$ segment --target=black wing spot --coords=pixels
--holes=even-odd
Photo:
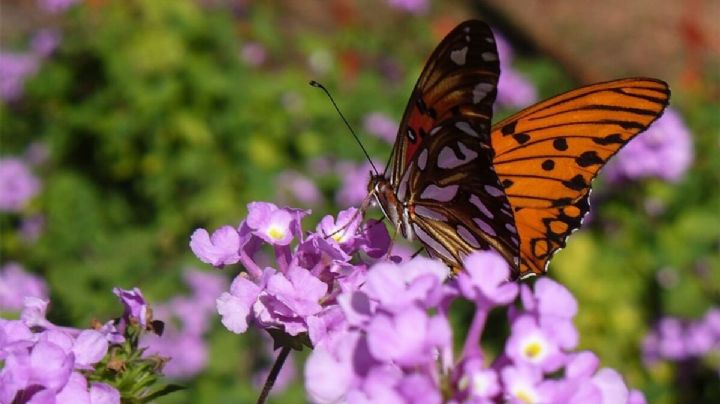
[[[601,164],[605,161],[597,155],[596,151],[586,151],[579,156],[575,161],[581,167],[588,167],[592,165],[596,165]]]
[[[433,108],[432,107],[428,109],[428,114],[433,120],[437,119],[437,111]]]
[[[416,104],[418,108],[419,111],[424,115],[426,115],[428,111],[427,107],[423,99],[419,96],[417,99]]]
[[[560,151],[564,151],[568,149],[567,139],[563,138],[558,138],[553,141],[553,146],[556,150]]]
[[[530,136],[524,133],[520,133],[518,134],[514,134],[513,137],[518,143],[522,145],[523,144],[530,140]]]
[[[541,165],[542,169],[546,171],[550,171],[554,169],[555,165],[555,164],[554,160],[550,159],[546,159],[548,160],[543,161]]]
[[[602,138],[596,137],[592,138],[593,142],[600,145],[621,144],[625,143],[625,141],[622,137],[621,135],[616,133],[617,134],[612,134],[604,137]]]
[[[521,207],[514,207],[514,211],[517,212],[518,212],[523,208]]]
[[[517,123],[517,121],[513,121],[506,125],[501,128],[501,133],[504,135],[509,135],[514,134]]]
[[[503,187],[507,189],[508,188],[514,184],[514,182],[513,181],[509,179],[506,179],[502,181],[502,183]]]
[[[569,205],[573,203],[573,199],[566,197],[562,197],[564,198],[559,198],[552,201],[552,207],[560,207]]]
[[[566,187],[573,190],[578,191],[585,189],[588,186],[583,176],[579,174],[578,174],[568,181],[563,181],[562,184]]]

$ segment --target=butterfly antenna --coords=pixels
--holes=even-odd
[[[327,95],[334,107],[348,128],[365,155],[372,168],[376,175],[381,175],[377,169],[374,165],[368,153],[360,141],[358,137],[340,110],[329,91],[323,85],[316,81],[313,80],[308,83],[314,87],[319,88]]]

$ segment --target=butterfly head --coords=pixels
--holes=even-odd
[[[383,174],[373,174],[371,171],[368,187],[368,195],[378,204],[385,215],[391,221],[393,225],[397,226],[400,222],[400,207],[394,188],[389,179],[387,179]]]

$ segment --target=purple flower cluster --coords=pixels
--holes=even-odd
[[[681,180],[692,163],[694,154],[691,134],[679,113],[669,107],[664,113],[646,132],[641,134],[627,144],[606,166],[605,175],[609,180],[615,182],[652,177],[656,177],[666,181],[675,182]]]
[[[346,207],[359,205],[367,196],[367,186],[372,168],[368,162],[357,164],[350,162],[342,162],[337,165],[336,171],[340,174],[342,181],[342,185],[335,196],[336,202],[341,206]],[[378,162],[374,162],[376,167],[382,167]]]
[[[512,62],[514,58],[514,53],[508,41],[501,35],[496,32],[495,37],[499,55],[501,72],[498,84],[498,93],[496,103],[500,106],[514,108],[523,108],[537,101],[538,97],[537,91],[534,85],[527,78],[512,67]]]
[[[364,117],[363,124],[364,128],[368,133],[385,141],[391,144],[395,142],[399,126],[399,124],[391,118],[385,114],[380,112],[373,112]]]
[[[267,330],[279,345],[297,347],[305,345],[313,348],[305,367],[305,386],[312,402],[350,402],[429,403],[452,402],[563,402],[576,403],[645,402],[639,391],[630,392],[617,371],[599,367],[599,358],[590,351],[575,351],[579,337],[572,321],[579,307],[568,289],[547,278],[538,279],[533,288],[507,281],[511,271],[504,259],[494,252],[476,252],[465,259],[465,271],[448,281],[448,268],[439,261],[419,257],[399,263],[399,258],[375,261],[387,255],[390,240],[386,228],[371,221],[363,225],[356,208],[341,211],[337,218],[325,216],[314,232],[304,235],[299,222],[310,212],[280,208],[270,203],[256,202],[248,205],[248,217],[238,227],[224,226],[210,234],[204,229],[195,230],[189,244],[198,258],[217,267],[239,263],[245,268],[216,302],[223,323],[231,332],[244,333],[251,327]],[[492,309],[506,309],[510,330],[502,352],[491,357],[480,346],[488,315]],[[476,309],[459,358],[454,358],[453,333],[449,320],[450,307],[458,300],[472,301]]]
[[[694,321],[683,321],[679,318],[671,317],[662,318],[651,332],[645,338],[642,344],[644,362],[650,367],[663,360],[675,362],[705,357],[713,353],[720,354],[720,308],[712,307],[701,319]]]
[[[60,41],[60,35],[57,31],[50,29],[44,29],[37,32],[32,39],[29,52],[13,52],[0,50],[0,99],[9,102],[16,101],[22,96],[25,82],[28,78],[34,75],[38,70],[42,59],[49,57],[57,47]]]
[[[27,297],[33,297],[45,300],[48,299],[47,285],[43,279],[30,273],[26,272],[20,264],[14,262],[10,262],[0,266],[0,312],[13,311],[20,311],[24,306],[24,299]]]
[[[394,8],[398,10],[406,12],[410,14],[425,14],[429,9],[430,4],[428,0],[387,0],[389,5]]]
[[[40,181],[31,172],[27,165],[21,159],[10,157],[0,159],[0,212],[17,212],[23,209],[29,200],[37,194],[40,189]]]
[[[325,333],[340,313],[334,298],[344,290],[349,290],[363,280],[366,264],[351,264],[352,254],[362,251],[369,257],[378,258],[386,254],[390,239],[384,226],[374,226],[372,221],[366,227],[360,228],[361,215],[354,208],[341,212],[336,219],[327,215],[318,226],[316,232],[306,235],[302,234],[300,222],[310,211],[279,208],[271,203],[255,202],[248,205],[248,216],[238,227],[224,226],[210,234],[204,229],[197,229],[191,237],[190,247],[200,260],[217,267],[239,263],[246,269],[232,281],[229,291],[222,294],[217,300],[217,309],[226,328],[235,333],[244,333],[251,325],[263,329],[277,330],[292,337],[308,335],[312,341]],[[273,260],[266,253],[272,250]]]
[[[304,206],[312,207],[320,204],[322,200],[322,196],[320,191],[314,182],[309,178],[294,170],[288,170],[279,174],[276,181],[278,192],[278,197],[284,202],[297,202]]]
[[[37,0],[39,7],[43,10],[48,13],[54,14],[58,14],[64,12],[80,0]]]
[[[0,319],[0,358],[5,364],[0,373],[0,402],[63,402],[120,403],[120,394],[114,387],[102,382],[88,382],[84,372],[91,370],[106,354],[111,343],[122,342],[122,337],[110,322],[100,329],[91,329],[81,330],[54,325],[45,318],[48,301],[37,297],[26,297],[20,320],[10,320]]]
[[[208,350],[207,345],[203,337],[210,327],[211,314],[215,311],[215,300],[227,287],[227,283],[224,277],[220,275],[193,270],[187,270],[184,275],[185,281],[191,292],[188,296],[178,296],[163,304],[153,305],[153,317],[163,321],[165,326],[162,336],[154,334],[145,334],[142,339],[140,345],[148,348],[145,352],[146,356],[156,355],[173,359],[163,368],[163,373],[167,376],[175,378],[188,378],[196,375],[207,366]]]
[[[159,331],[163,325],[151,319],[151,313],[139,289],[125,290],[117,288],[113,290],[125,308],[123,317],[103,323],[96,322],[91,329],[80,329],[56,325],[45,318],[49,301],[39,297],[27,296],[19,319],[15,320],[0,318],[0,363],[4,364],[0,371],[0,403],[78,403],[101,404],[120,403],[121,397],[133,402],[143,402],[147,397],[165,395],[171,391],[165,387],[155,390],[151,389],[157,381],[164,359],[158,358],[143,359],[138,353],[137,340],[146,331]],[[118,383],[131,389],[122,393],[117,388]],[[118,381],[124,379],[135,381],[131,385]]]
[[[577,303],[567,289],[547,278],[539,279],[533,289],[505,281],[511,273],[504,260],[493,252],[477,252],[465,260],[466,271],[446,283],[447,269],[442,263],[419,257],[400,265],[381,263],[369,269],[365,282],[358,289],[344,292],[338,296],[343,319],[335,321],[334,332],[317,342],[307,362],[305,376],[308,393],[313,402],[421,402],[425,403],[462,402],[492,403],[502,400],[513,402],[559,402],[578,403],[627,402],[631,394],[617,371],[606,368],[598,370],[599,359],[589,351],[573,352],[579,338],[571,320],[577,312]],[[492,360],[481,349],[480,340],[487,316],[492,309],[508,305],[511,330],[503,352]],[[459,360],[453,359],[452,332],[448,319],[449,306],[457,299],[473,301],[476,311]],[[511,306],[520,293],[522,309]],[[641,392],[633,392],[636,402],[643,401]]]

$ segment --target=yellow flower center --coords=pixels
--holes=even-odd
[[[525,346],[524,352],[525,356],[531,359],[535,359],[539,356],[540,356],[543,350],[543,348],[541,344],[537,341],[533,341],[531,342]]]
[[[282,239],[285,235],[284,231],[280,228],[275,226],[273,226],[268,229],[267,234],[272,238],[276,240],[278,240]]]
[[[531,391],[521,390],[517,391],[516,391],[515,395],[517,399],[525,403],[530,404],[536,402],[534,395]]]

